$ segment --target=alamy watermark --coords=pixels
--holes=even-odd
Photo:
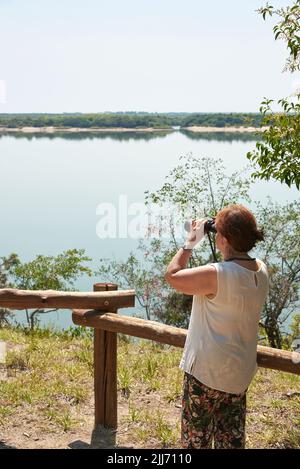
[[[292,347],[293,351],[292,354],[292,362],[295,364],[299,364],[300,362],[300,338],[297,338],[293,340]]]
[[[0,78],[0,104],[6,104],[7,93],[6,82],[5,80],[1,80]]]
[[[6,359],[6,343],[2,341],[0,341],[0,363],[5,363]]]
[[[300,81],[299,79],[292,82],[292,96],[297,96],[300,92]]]
[[[113,239],[117,238],[122,239],[129,238],[133,239],[144,238],[174,238],[179,239],[186,235],[183,221],[195,218],[202,218],[203,214],[201,208],[197,209],[197,214],[194,208],[188,205],[183,209],[178,206],[166,203],[164,204],[147,204],[139,202],[129,202],[127,194],[121,194],[116,204],[109,202],[103,202],[99,204],[96,209],[96,214],[99,219],[97,222],[96,229],[97,236],[102,239],[108,238]]]

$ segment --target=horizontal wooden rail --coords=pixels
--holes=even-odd
[[[88,327],[99,328],[113,332],[117,332],[141,338],[148,339],[178,347],[184,347],[186,336],[186,330],[172,326],[165,325],[154,321],[146,320],[139,318],[113,314],[108,312],[100,314],[98,311],[84,310],[73,310],[72,319],[75,324]]]
[[[73,322],[78,325],[103,329],[109,331],[122,333],[171,345],[178,347],[184,347],[187,331],[188,330],[162,324],[156,322],[133,317],[122,316],[107,312],[105,313],[99,313],[99,311],[87,310],[74,310],[72,316]],[[257,362],[260,367],[268,368],[296,374],[300,375],[300,362],[296,363],[291,360],[294,356],[292,352],[261,346],[257,346]]]
[[[9,289],[0,289],[0,307],[20,310],[25,309],[37,308],[41,309],[54,308],[70,309],[79,308],[92,308],[101,311],[113,310],[121,308],[133,307],[135,304],[135,290],[112,291],[90,292],[81,292],[59,291],[51,290],[41,291]]]

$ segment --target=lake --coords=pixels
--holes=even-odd
[[[98,205],[105,202],[117,205],[120,195],[126,196],[129,203],[144,203],[144,190],[159,190],[170,170],[179,163],[179,156],[191,152],[196,156],[221,157],[229,173],[247,166],[246,153],[255,147],[256,137],[250,134],[221,134],[184,132],[179,130],[174,132],[138,133],[114,133],[110,132],[82,134],[0,134],[1,188],[1,257],[14,252],[18,253],[23,261],[32,260],[37,254],[54,255],[71,248],[86,248],[86,254],[94,260],[91,266],[96,268],[100,257],[114,257],[118,259],[126,259],[130,251],[136,248],[138,240],[125,238],[101,239],[97,236],[96,227],[99,217],[96,212]],[[298,191],[277,183],[257,181],[249,192],[254,199],[264,201],[269,196],[279,202],[291,201],[299,197]],[[43,323],[53,323],[61,327],[67,327],[72,324],[70,311],[62,311],[44,316]],[[76,285],[77,290],[91,291],[94,281],[107,281],[103,279],[81,278]],[[127,309],[123,313],[132,314],[132,309]],[[23,312],[17,312],[18,317],[23,317]]]

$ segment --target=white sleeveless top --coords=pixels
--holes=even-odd
[[[182,358],[179,367],[206,385],[214,389],[234,394],[240,394],[246,390],[257,370],[257,350],[258,326],[263,306],[267,296],[269,284],[267,267],[263,262],[258,260],[260,266],[259,270],[255,272],[241,266],[234,262],[223,262],[211,264],[217,269],[217,295],[212,299],[202,295],[194,295],[188,331]]]

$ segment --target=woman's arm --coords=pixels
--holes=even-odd
[[[172,259],[167,269],[165,276],[165,281],[178,292],[188,295],[216,295],[217,291],[217,274],[216,269],[212,266],[204,266],[192,268],[186,268],[189,259],[192,251],[180,248],[180,249]]]

